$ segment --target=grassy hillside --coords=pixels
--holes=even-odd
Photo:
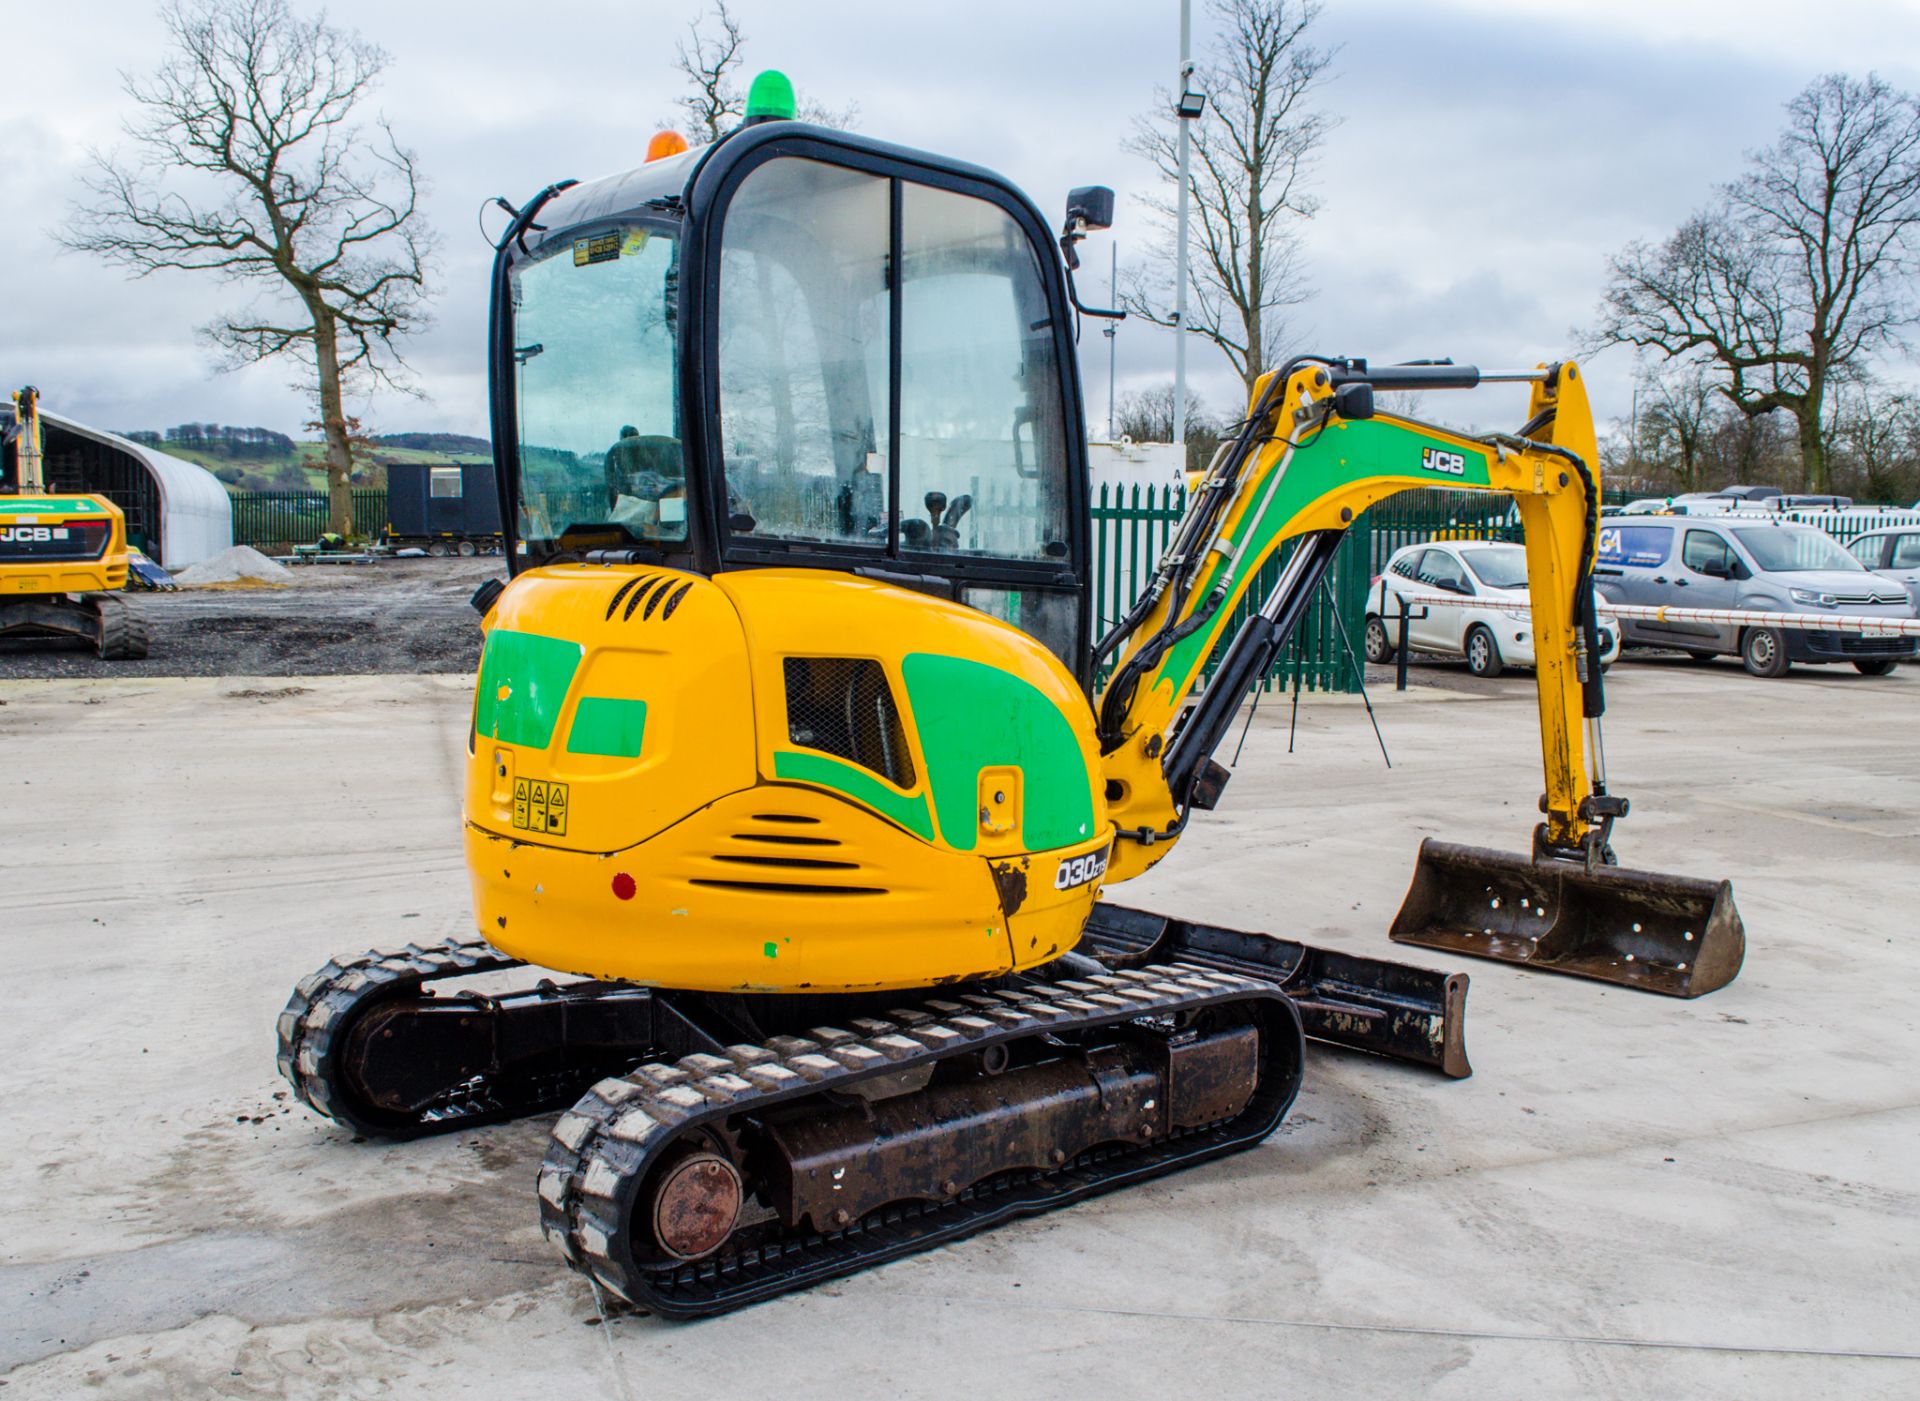
[[[324,445],[315,441],[294,444],[291,452],[260,449],[234,455],[224,452],[210,452],[178,441],[159,444],[160,450],[207,468],[233,491],[296,490],[320,490],[325,488]],[[484,443],[472,450],[444,452],[376,444],[359,455],[354,476],[355,485],[384,487],[387,463],[422,463],[430,465],[449,465],[487,455]]]

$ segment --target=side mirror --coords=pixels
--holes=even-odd
[[[1078,187],[1069,193],[1067,204],[1067,220],[1070,227],[1077,224],[1090,231],[1106,230],[1112,227],[1115,207],[1115,196],[1112,188],[1101,186]]]
[[[1080,264],[1077,245],[1089,231],[1106,230],[1113,225],[1115,198],[1112,188],[1101,186],[1075,188],[1068,196],[1066,221],[1059,242],[1066,270],[1067,291],[1070,303],[1079,314],[1117,321],[1125,318],[1124,310],[1092,308],[1083,305],[1078,296],[1073,274]]]
[[[1369,382],[1359,381],[1339,385],[1334,391],[1333,410],[1336,415],[1351,420],[1371,419],[1375,413],[1374,389]]]
[[[1717,560],[1703,561],[1698,568],[1698,572],[1706,576],[1723,579],[1731,578],[1731,570],[1725,562]]]

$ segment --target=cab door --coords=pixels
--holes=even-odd
[[[694,204],[709,185],[725,193],[702,222],[712,248],[698,263],[717,285],[710,358],[709,506],[721,567],[800,566],[856,573],[963,603],[1026,632],[1086,682],[1090,548],[1082,406],[1071,366],[1073,323],[1049,235],[1023,197],[978,172],[940,170],[819,134],[771,140],[748,135],[724,142],[698,178]]]

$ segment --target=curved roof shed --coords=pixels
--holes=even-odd
[[[170,571],[184,568],[232,547],[232,509],[228,493],[218,479],[199,465],[106,431],[90,428],[42,409],[46,485],[54,491],[104,494],[125,512],[129,539]]]

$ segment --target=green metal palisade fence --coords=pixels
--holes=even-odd
[[[328,497],[325,491],[290,490],[258,492],[230,493],[234,543],[255,546],[287,546],[314,542],[327,527]],[[377,488],[354,488],[353,493],[354,534],[373,539],[387,526],[387,491]]]
[[[1327,581],[1290,643],[1262,684],[1265,690],[1299,683],[1307,689],[1350,692],[1360,689],[1361,644],[1365,597],[1371,579],[1363,517],[1342,543]],[[1122,616],[1149,579],[1185,507],[1185,489],[1176,485],[1148,487],[1101,485],[1092,513],[1094,543],[1093,606],[1096,632],[1102,632]],[[1232,638],[1270,592],[1291,549],[1289,545],[1265,565],[1242,599],[1224,636]],[[1339,630],[1342,622],[1353,649],[1351,658]],[[1217,651],[1205,670],[1209,677],[1219,657]]]
[[[1437,538],[1518,541],[1521,537],[1517,511],[1506,493],[1430,489],[1402,492],[1370,507],[1347,531],[1327,580],[1295,636],[1263,682],[1263,689],[1290,688],[1297,682],[1308,690],[1359,691],[1365,604],[1372,579],[1384,569],[1386,560],[1400,547]],[[1093,579],[1095,628],[1101,632],[1119,618],[1148,580],[1184,509],[1185,493],[1181,486],[1117,487],[1104,483],[1098,490],[1092,514],[1095,547]],[[1290,547],[1265,566],[1240,603],[1226,636],[1230,638],[1273,589]],[[1609,505],[1629,495],[1609,490],[1602,493]],[[1210,677],[1217,655],[1206,668]]]

